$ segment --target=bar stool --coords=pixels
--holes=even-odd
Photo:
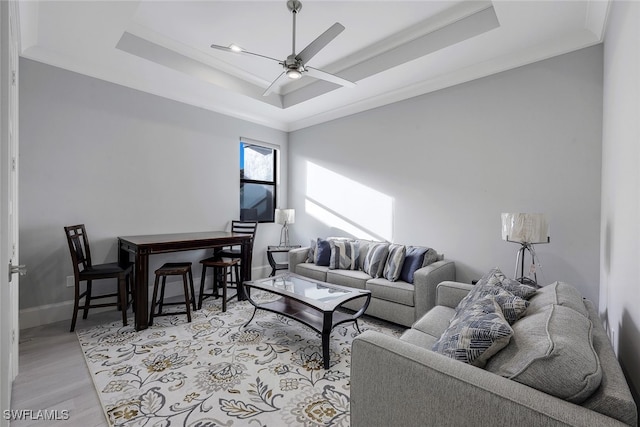
[[[187,314],[188,322],[191,322],[191,309],[190,305],[193,304],[194,312],[196,309],[195,296],[191,266],[192,262],[184,262],[180,263],[166,263],[155,271],[155,279],[152,304],[149,322],[149,326],[153,325],[153,318],[159,316],[182,314]],[[184,302],[175,302],[165,303],[164,299],[166,280],[167,276],[182,276],[184,289]],[[180,312],[162,313],[163,305],[180,305],[185,304],[186,312]],[[162,280],[159,301],[157,298],[158,289],[161,276]],[[155,313],[155,308],[158,304],[158,313]],[[189,280],[189,286],[187,283],[187,275]]]
[[[220,283],[222,287],[222,312],[226,312],[226,302],[237,296],[237,294],[227,299],[227,288],[236,289],[238,287],[229,287],[228,284],[227,277],[233,266],[235,277],[239,277],[239,267],[240,259],[236,258],[228,259],[223,259],[217,256],[201,260],[202,268],[200,291],[199,296],[198,309],[201,309],[203,300],[208,297],[212,296],[218,299],[218,283]],[[207,267],[213,267],[213,291],[209,294],[205,294],[204,291],[206,272]],[[236,285],[241,287],[241,284]]]

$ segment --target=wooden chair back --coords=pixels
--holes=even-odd
[[[66,235],[74,269],[74,273],[77,275],[81,271],[90,269],[92,265],[90,248],[84,223],[79,225],[67,226],[64,227]],[[82,265],[82,270],[80,269],[80,265]]]

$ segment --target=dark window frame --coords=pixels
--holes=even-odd
[[[239,172],[240,176],[240,220],[256,220],[260,223],[275,223],[275,209],[277,205],[277,177],[278,171],[277,167],[278,149],[268,144],[260,144],[259,142],[249,141],[245,139],[240,139],[240,150],[246,149],[246,147],[254,146],[262,148],[272,150],[273,156],[273,180],[262,180],[248,179],[244,178],[243,167],[241,163]],[[242,198],[242,189],[244,184],[264,185],[272,188],[273,199],[272,202],[272,209],[269,209],[269,218],[256,218],[250,217],[248,218],[243,215]]]

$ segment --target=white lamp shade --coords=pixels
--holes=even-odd
[[[279,224],[293,224],[295,221],[295,209],[275,209],[275,222]]]
[[[549,225],[544,214],[516,213],[501,213],[502,225],[502,239],[515,242],[524,243],[547,243],[549,240]]]

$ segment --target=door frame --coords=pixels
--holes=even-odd
[[[4,411],[10,409],[12,384],[18,372],[19,313],[18,294],[19,274],[10,275],[10,265],[19,265],[18,230],[18,136],[19,125],[18,110],[18,77],[19,47],[18,5],[16,0],[2,0],[0,5],[0,217],[0,290],[0,407],[3,415],[0,419],[0,426],[9,425],[9,420],[5,419]]]

